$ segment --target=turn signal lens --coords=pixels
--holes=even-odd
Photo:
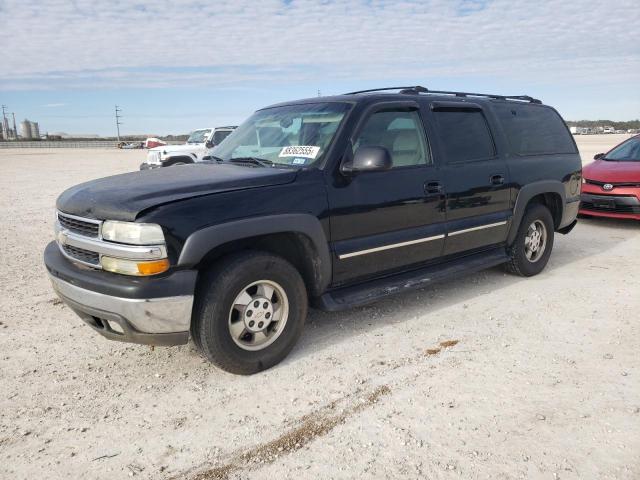
[[[151,261],[142,261],[128,260],[104,256],[101,259],[101,263],[103,270],[121,274],[139,276],[148,276],[162,273],[169,269],[170,265],[168,259],[164,259]]]

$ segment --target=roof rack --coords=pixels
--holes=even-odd
[[[425,87],[419,86],[411,86],[407,87],[392,87],[371,89],[352,92],[347,93],[347,95],[393,90],[400,90],[399,94],[432,94],[453,95],[457,97],[483,97],[502,100],[512,100],[525,101],[530,103],[539,104],[543,103],[540,100],[526,95],[514,96],[496,95],[492,94],[474,93],[465,92],[447,91],[430,90]]]

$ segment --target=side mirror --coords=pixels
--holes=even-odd
[[[600,160],[605,158],[605,153],[599,153],[594,156],[594,160]]]
[[[387,148],[380,146],[365,146],[358,148],[354,155],[353,159],[345,161],[341,166],[341,172],[345,174],[353,174],[366,172],[381,171],[389,170],[393,164],[390,153]]]
[[[214,145],[212,141],[211,140],[207,140],[205,143],[205,147],[208,148],[212,148]]]

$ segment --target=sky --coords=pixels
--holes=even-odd
[[[25,118],[39,122],[41,132],[56,132],[115,135],[114,105],[122,108],[122,134],[155,134],[184,133],[197,128],[237,124],[258,108],[282,101],[384,86],[421,85],[432,89],[531,95],[557,108],[566,120],[589,119],[626,120],[640,118],[640,6],[636,0],[428,0],[424,1],[402,0],[236,0],[232,1],[142,0],[0,0],[0,102],[21,121]]]

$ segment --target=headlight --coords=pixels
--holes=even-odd
[[[165,243],[164,235],[160,226],[156,224],[149,224],[129,222],[111,221],[105,221],[102,226],[102,236],[104,240],[127,244],[140,245],[152,245]]]
[[[141,261],[121,259],[107,256],[101,256],[101,263],[103,270],[115,273],[139,276],[146,276],[158,274],[168,270],[170,265],[168,259],[164,259],[151,261]]]

